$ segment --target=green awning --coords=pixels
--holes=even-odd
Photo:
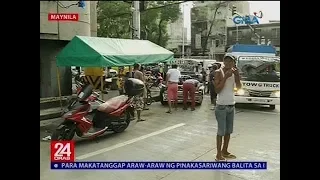
[[[174,53],[170,51],[147,40],[118,39],[110,38],[91,37],[83,36],[75,36],[57,56],[57,66],[69,66],[92,67],[103,67],[126,66],[133,65],[134,63],[147,64],[165,62],[170,62],[174,60]]]

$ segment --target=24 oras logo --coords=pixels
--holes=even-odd
[[[74,141],[52,141],[51,144],[51,162],[74,162],[75,158]]]

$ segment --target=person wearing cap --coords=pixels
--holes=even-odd
[[[215,71],[214,80],[214,84],[215,90],[217,94],[217,99],[216,103],[215,114],[218,126],[218,129],[216,139],[217,152],[216,157],[216,161],[224,161],[227,159],[233,159],[237,157],[228,151],[228,147],[230,139],[230,136],[233,132],[233,126],[235,110],[234,88],[235,84],[238,89],[242,88],[241,87],[240,78],[239,72],[235,65],[236,58],[232,56],[228,55],[224,57],[224,66],[221,68]],[[222,137],[224,142],[222,147]]]

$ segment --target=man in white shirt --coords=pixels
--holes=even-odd
[[[181,75],[180,71],[176,68],[179,67],[175,64],[173,64],[171,69],[168,70],[166,77],[167,89],[167,94],[169,109],[166,113],[171,113],[171,102],[173,99],[174,103],[174,106],[177,110],[177,103],[178,85],[179,79]]]

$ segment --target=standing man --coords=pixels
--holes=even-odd
[[[135,108],[137,112],[137,122],[142,121],[146,121],[143,119],[141,119],[141,111],[143,110],[144,106],[144,92],[139,95],[135,96],[133,102]],[[145,78],[143,74],[140,70],[140,64],[134,64],[133,77],[140,80],[145,83]]]
[[[148,110],[150,109],[146,107],[147,105],[147,85],[146,72],[147,72],[145,67],[140,67],[140,72],[142,72],[144,80],[143,83],[144,81],[144,87],[143,100],[144,104],[143,105],[143,110]]]
[[[192,79],[187,79],[189,80],[185,80],[183,84],[183,98],[184,110],[187,110],[187,102],[189,95],[191,99],[191,111],[194,111],[195,109],[195,93],[199,86],[200,82],[198,80]]]
[[[216,97],[217,95],[214,88],[214,76],[215,72],[218,68],[216,64],[213,64],[212,67],[209,68],[210,72],[209,77],[209,83],[208,81],[209,85],[210,93],[211,103],[214,107],[212,108],[213,110],[216,105]]]
[[[202,78],[202,82],[205,86],[205,92],[208,93],[209,91],[207,84],[206,86],[207,73],[203,67],[201,72]]]
[[[169,109],[166,113],[171,113],[172,105],[171,107],[172,99],[174,102],[174,106],[176,110],[177,108],[177,101],[178,85],[179,79],[181,75],[180,71],[176,68],[179,67],[175,64],[173,64],[171,69],[169,69],[166,75],[167,93],[167,97],[168,101]]]
[[[124,93],[124,86],[125,78],[124,67],[119,67],[118,78],[117,84],[118,82],[119,95],[123,95]]]
[[[162,75],[164,78],[164,66],[163,68],[164,64],[163,63],[159,63],[159,71]]]
[[[238,89],[242,88],[241,87],[239,72],[235,65],[236,58],[232,56],[228,55],[224,57],[224,67],[221,68],[215,71],[214,80],[214,85],[217,95],[217,105],[215,109],[215,114],[218,126],[218,129],[216,139],[217,153],[216,157],[216,161],[224,161],[228,158],[236,158],[236,156],[228,152],[228,148],[230,137],[233,131],[233,126],[235,110],[234,87],[235,83]],[[223,146],[221,149],[222,143],[222,136],[224,140]]]

